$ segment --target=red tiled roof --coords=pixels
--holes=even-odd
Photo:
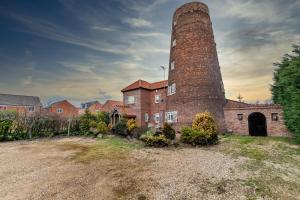
[[[117,105],[117,108],[118,112],[119,112],[123,115],[132,116],[136,116],[136,115],[133,109],[128,106],[122,105],[123,106]]]
[[[152,83],[150,83],[146,81],[142,80],[139,80],[135,82],[125,88],[121,90],[123,92],[137,89],[142,88],[150,90],[153,90],[162,88],[167,87],[168,81],[166,80],[161,81]]]
[[[232,100],[226,99],[226,103],[225,108],[243,108],[248,107],[251,105],[243,102],[241,102]]]
[[[122,101],[108,100],[107,100],[102,107],[102,110],[106,112],[109,112],[114,108],[118,106],[122,106],[123,104],[123,102]]]

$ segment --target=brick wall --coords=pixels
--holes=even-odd
[[[254,104],[252,107],[244,108],[224,108],[225,120],[228,131],[232,131],[234,133],[242,135],[249,135],[249,129],[248,118],[252,113],[257,112],[261,113],[266,117],[267,131],[268,136],[290,136],[290,135],[284,123],[283,112],[282,108],[279,106],[257,106],[256,108]],[[278,113],[278,121],[272,121],[272,113]],[[238,120],[237,114],[243,114],[243,120]]]
[[[48,109],[47,107],[48,112],[54,113],[60,116],[67,117],[74,117],[78,115],[78,109],[70,103],[69,102],[65,100],[66,101],[62,101],[55,103],[53,103]],[[62,109],[64,111],[60,113],[57,112],[58,109]]]

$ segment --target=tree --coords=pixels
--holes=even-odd
[[[285,123],[287,127],[293,134],[296,140],[296,142],[300,143],[300,46],[296,45],[293,45],[293,54],[286,54],[280,63],[275,63],[276,68],[274,74],[274,84],[271,86],[272,96],[274,103],[280,104],[283,106]]]
[[[101,121],[105,123],[106,123],[107,126],[110,122],[110,120],[109,113],[105,112],[100,112],[98,113],[97,114],[97,119],[100,123]]]

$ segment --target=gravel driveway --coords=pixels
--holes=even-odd
[[[244,168],[249,159],[244,157],[233,157],[217,151],[215,147],[205,148],[181,148],[159,149],[143,148],[133,149],[126,158],[120,160],[98,159],[85,163],[74,160],[74,156],[84,150],[80,148],[62,148],[62,144],[70,143],[87,147],[97,143],[97,140],[82,138],[64,138],[60,139],[14,142],[0,144],[0,199],[8,200],[29,199],[41,199],[45,200],[56,199],[153,199],[249,199],[249,192],[261,195],[262,199],[273,199],[263,193],[252,186],[251,178],[258,173],[250,170]],[[295,196],[289,199],[298,199]]]

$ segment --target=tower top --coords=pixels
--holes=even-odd
[[[179,16],[188,12],[199,11],[203,12],[207,14],[209,14],[209,9],[207,5],[201,2],[189,2],[191,3],[187,3],[183,5],[176,9],[175,13],[174,14],[174,18],[178,18]]]

